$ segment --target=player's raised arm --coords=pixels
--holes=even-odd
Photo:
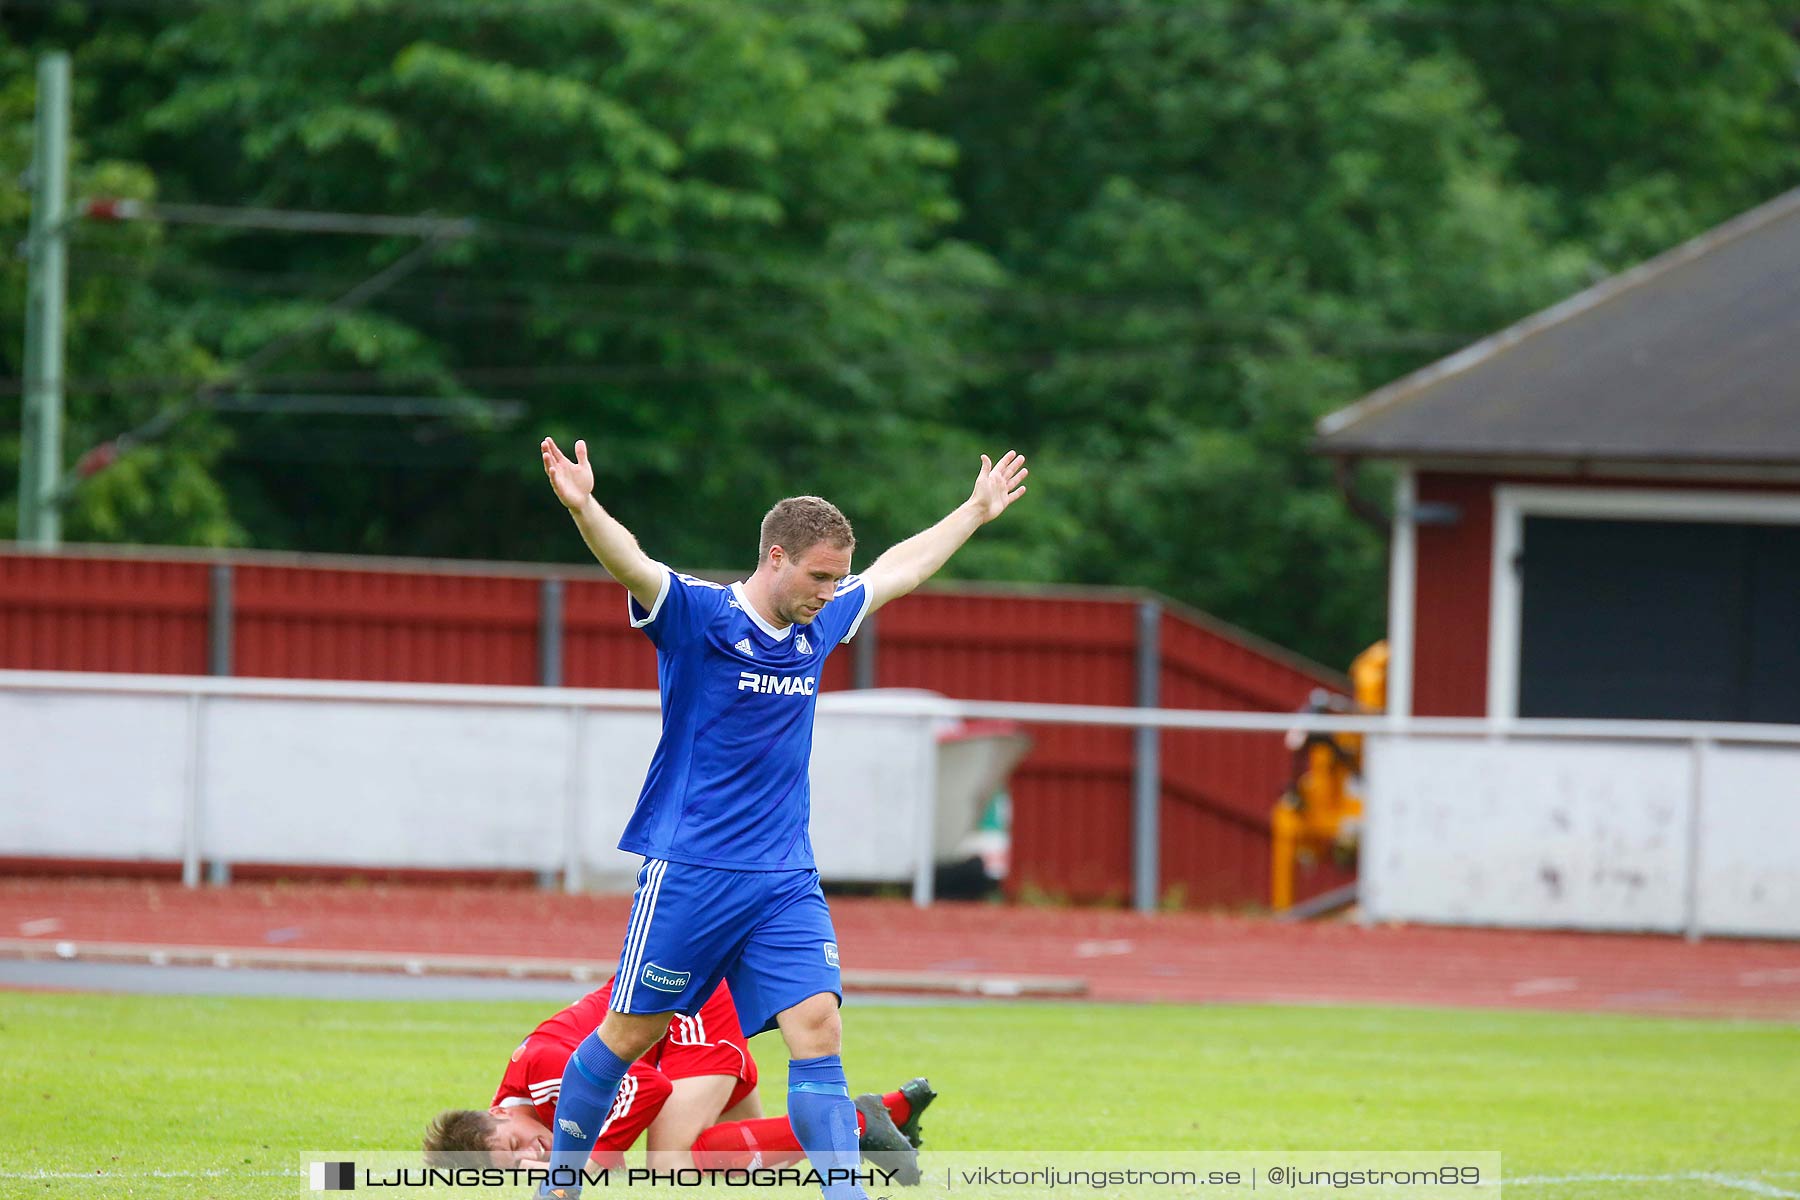
[[[545,472],[559,501],[569,510],[589,548],[604,568],[646,609],[653,607],[662,588],[664,569],[642,551],[634,536],[599,504],[592,494],[595,480],[584,440],[575,442],[576,457],[572,462],[548,436],[540,443]]]
[[[937,572],[980,526],[994,520],[1027,491],[1024,481],[1028,474],[1024,456],[1010,450],[995,464],[984,454],[971,497],[935,525],[891,547],[860,575],[869,595],[867,611],[871,612],[891,600],[909,593]]]

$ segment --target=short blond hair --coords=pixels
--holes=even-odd
[[[764,517],[760,528],[759,563],[766,560],[772,546],[780,545],[790,557],[799,557],[816,544],[825,543],[836,549],[854,550],[855,538],[850,522],[835,505],[817,496],[799,496],[780,500]]]

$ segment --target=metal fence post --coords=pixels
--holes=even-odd
[[[565,585],[561,579],[547,578],[540,583],[538,639],[538,683],[545,687],[562,687],[564,680],[563,672]],[[581,709],[572,706],[568,711],[569,721],[570,756],[567,767],[564,825],[564,852],[561,870],[561,886],[566,893],[579,892],[582,883],[579,841],[580,803]],[[557,885],[557,870],[546,868],[538,871],[537,882],[541,890],[553,890]]]
[[[182,881],[185,888],[198,888],[201,879],[200,835],[201,805],[200,794],[202,770],[201,765],[201,696],[197,691],[188,695],[188,742],[186,760],[186,791],[183,815],[183,858]]]
[[[1704,808],[1705,778],[1712,742],[1705,738],[1695,738],[1692,743],[1692,777],[1689,801],[1684,890],[1684,931],[1688,941],[1700,941],[1703,935],[1700,912],[1700,866]]]
[[[912,900],[916,907],[929,907],[935,899],[935,852],[937,815],[934,773],[919,772],[920,792],[917,799],[914,835],[915,852]],[[938,752],[937,734],[932,721],[920,718],[914,722],[919,753],[925,761],[935,763]]]
[[[582,834],[583,829],[582,780],[585,723],[583,710],[576,705],[567,709],[569,728],[569,755],[567,770],[564,822],[564,851],[562,871],[562,885],[564,893],[573,894],[581,892],[584,881]]]
[[[1139,726],[1134,729],[1133,814],[1133,880],[1134,908],[1140,912],[1156,912],[1160,901],[1160,733],[1153,727]],[[1156,708],[1160,701],[1160,627],[1162,610],[1158,602],[1142,602],[1137,609],[1136,703],[1139,708]]]
[[[548,578],[541,581],[540,592],[538,639],[539,659],[538,669],[539,685],[549,687],[563,686],[564,675],[563,670],[565,611],[565,585],[562,579]]]
[[[216,563],[210,569],[210,601],[208,621],[208,674],[215,676],[231,676],[233,671],[234,611],[233,588],[233,566],[228,563]]]
[[[852,642],[853,651],[852,664],[852,688],[862,690],[876,687],[878,644],[878,615],[870,615],[864,620]]]

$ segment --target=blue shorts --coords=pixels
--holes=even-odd
[[[640,871],[610,1007],[622,1013],[698,1012],[722,978],[729,984],[746,1038],[776,1027],[777,1014],[817,994],[829,992],[842,999],[837,941],[816,870],[743,871],[648,859]]]

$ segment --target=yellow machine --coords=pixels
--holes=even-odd
[[[1364,805],[1358,792],[1362,763],[1363,739],[1360,734],[1293,733],[1289,734],[1289,746],[1296,756],[1296,775],[1272,812],[1271,906],[1277,913],[1292,907],[1296,867],[1327,852],[1345,858],[1355,855]],[[1388,644],[1381,640],[1364,651],[1351,663],[1350,674],[1354,696],[1351,700],[1322,690],[1315,692],[1305,712],[1381,713],[1385,708]]]

